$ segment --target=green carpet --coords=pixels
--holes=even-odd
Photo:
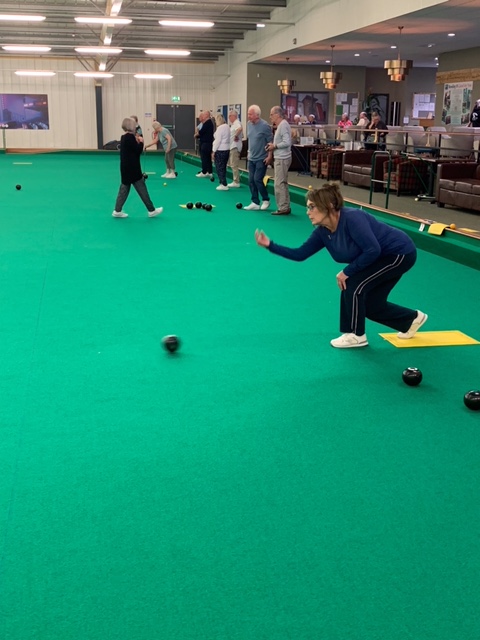
[[[330,348],[329,339],[338,336],[339,293],[334,279],[339,268],[325,252],[299,265],[271,255],[253,244],[256,226],[281,243],[298,246],[312,231],[303,207],[295,204],[291,218],[273,218],[267,213],[236,210],[235,202],[249,203],[248,187],[219,193],[210,181],[193,177],[199,166],[177,159],[178,179],[163,183],[163,156],[149,155],[147,171],[157,171],[146,181],[155,206],[164,206],[164,214],[151,220],[134,190],[125,206],[129,219],[112,219],[119,178],[118,156],[57,154],[0,157],[1,432],[0,445],[0,639],[18,640],[473,640],[480,637],[479,461],[480,457],[480,415],[463,407],[463,393],[480,385],[478,347],[397,350],[377,335],[385,328],[368,324],[369,348],[343,351]],[[393,299],[429,312],[428,330],[458,329],[479,339],[480,272],[420,251],[418,263],[396,288]],[[406,366],[419,366],[425,377],[416,389],[402,384],[401,373]],[[182,349],[172,357],[162,349],[161,337],[171,332],[182,338]],[[191,199],[217,205],[211,213],[179,207]]]

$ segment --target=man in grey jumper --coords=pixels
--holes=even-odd
[[[271,213],[274,215],[289,215],[291,212],[288,179],[288,172],[292,158],[291,148],[292,142],[290,125],[285,118],[283,109],[279,106],[273,106],[270,111],[270,119],[272,123],[276,128],[275,134],[273,142],[268,144],[267,148],[270,153],[273,152],[274,162],[274,171],[275,197],[277,206],[277,210]]]
[[[273,134],[271,128],[265,120],[261,119],[261,111],[259,105],[251,105],[248,109],[247,115],[248,119],[248,158],[249,184],[252,202],[243,209],[250,210],[265,210],[269,208],[270,204],[268,193],[263,181],[266,173],[267,166],[270,165],[273,159],[273,154],[267,148],[273,139]],[[260,206],[259,193],[263,201]]]

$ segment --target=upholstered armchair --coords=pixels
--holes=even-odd
[[[403,193],[419,193],[427,191],[428,181],[428,168],[425,162],[420,159],[414,158],[408,158],[404,156],[396,156],[391,159],[390,191],[396,191],[398,197]],[[383,162],[383,178],[385,182],[388,178],[388,161]]]

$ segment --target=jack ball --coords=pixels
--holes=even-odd
[[[174,335],[167,335],[162,338],[162,344],[165,349],[170,353],[174,353],[179,349],[180,345],[180,341],[178,337]]]
[[[421,382],[423,378],[422,372],[418,369],[414,367],[409,367],[403,371],[402,376],[403,381],[409,386],[418,386]]]

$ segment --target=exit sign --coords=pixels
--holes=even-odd
[[[180,102],[181,100],[180,96],[172,96],[171,101],[174,102]]]

